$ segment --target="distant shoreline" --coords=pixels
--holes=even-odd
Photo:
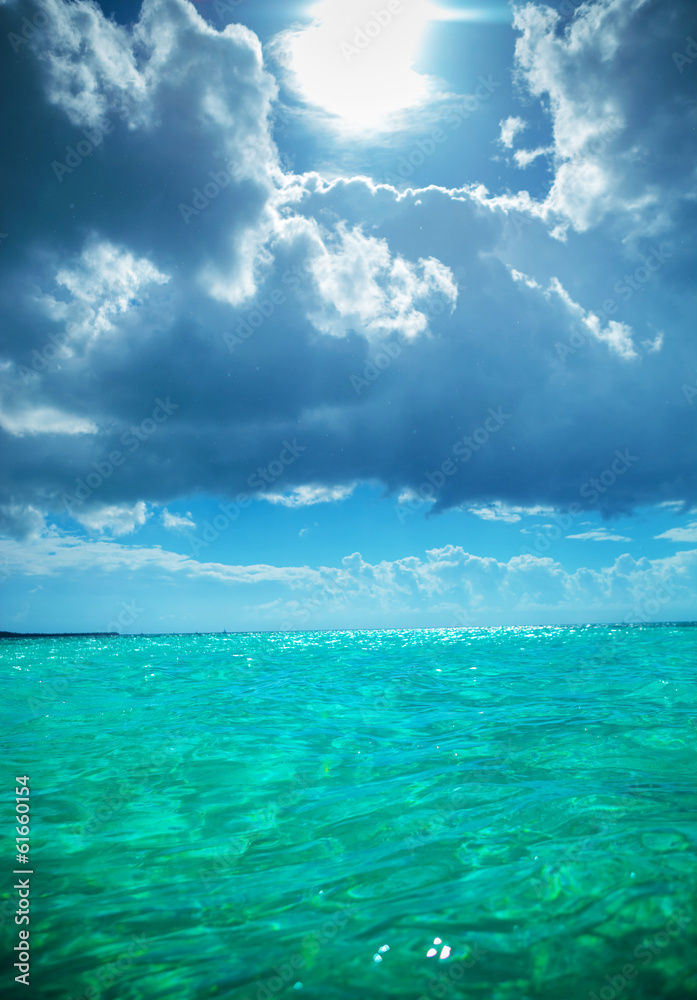
[[[76,637],[84,638],[89,637],[111,637],[120,636],[119,632],[99,632],[77,633],[20,633],[4,631],[0,631],[0,639],[9,638],[53,638]]]
[[[241,635],[306,633],[353,632],[450,631],[484,631],[494,629],[506,630],[519,628],[542,629],[556,628],[560,629],[577,628],[597,629],[610,628],[632,629],[638,628],[685,627],[697,628],[697,620],[687,619],[638,623],[616,622],[567,623],[563,624],[553,623],[526,625],[414,626],[388,627],[359,627],[335,629],[299,629],[295,630],[283,629],[233,630],[204,632],[123,633],[117,632],[49,633],[19,633],[0,630],[0,639],[77,638],[140,638],[208,636],[224,636],[229,637]]]

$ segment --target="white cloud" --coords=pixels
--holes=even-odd
[[[601,541],[630,542],[632,539],[626,536],[610,533],[606,528],[598,528],[582,533],[565,536],[569,539],[583,540],[600,542]]]
[[[435,503],[435,495],[430,495],[423,499],[416,490],[408,487],[399,494],[397,499],[397,503],[402,504],[410,504],[414,503],[423,504],[430,504]]]
[[[0,563],[11,573],[30,576],[56,576],[65,571],[76,570],[110,572],[129,571],[183,573],[193,578],[215,579],[221,582],[240,583],[280,582],[294,585],[300,580],[310,583],[320,580],[320,573],[305,567],[287,568],[264,565],[237,566],[219,563],[203,563],[183,555],[165,550],[158,546],[146,547],[127,545],[108,539],[86,540],[53,534],[39,539],[31,545],[12,540],[0,541]]]
[[[516,150],[513,155],[516,165],[524,170],[528,166],[541,156],[548,154],[550,151],[550,147],[538,147],[531,150]]]
[[[138,528],[143,526],[150,515],[145,502],[139,501],[132,505],[105,505],[86,508],[85,510],[74,510],[72,516],[91,532],[100,533],[108,532],[114,536],[121,536],[132,533]]]
[[[243,24],[230,23],[221,32],[207,22],[187,0],[147,0],[142,4],[139,21],[130,29],[104,17],[99,8],[87,3],[66,4],[60,0],[46,0],[45,8],[50,20],[46,33],[37,33],[39,55],[46,72],[46,87],[50,102],[59,105],[76,127],[95,126],[117,113],[133,129],[149,128],[159,122],[172,88],[184,85],[183,100],[196,106],[202,122],[235,132],[240,123],[237,113],[241,89],[251,104],[255,97],[245,86],[245,77],[252,74],[260,85],[256,99],[260,111],[265,112],[268,98],[276,94],[271,76],[263,71],[263,58],[259,38]],[[241,55],[246,62],[245,73],[236,72]],[[234,150],[235,134],[229,134],[230,152]]]
[[[467,507],[468,512],[484,520],[502,521],[508,523],[516,523],[524,516],[542,516],[553,512],[553,508],[537,505],[529,507],[509,505],[498,500],[488,505],[480,507]]]
[[[327,503],[345,500],[350,497],[355,489],[355,485],[329,487],[313,485],[302,485],[285,494],[261,494],[261,498],[273,504],[278,504],[292,508],[309,506],[321,503]]]
[[[499,122],[500,130],[499,143],[505,147],[512,148],[514,143],[515,138],[527,128],[527,123],[522,118],[515,116],[510,116]]]
[[[0,426],[10,434],[19,437],[26,435],[51,434],[71,435],[94,434],[98,429],[96,424],[90,419],[66,413],[52,407],[44,406],[28,406],[24,405],[14,410],[0,409]]]
[[[486,616],[512,615],[525,620],[532,614],[563,614],[577,619],[652,620],[670,613],[670,608],[690,607],[697,581],[697,550],[685,551],[663,559],[635,559],[626,553],[599,571],[583,567],[571,573],[553,559],[521,555],[502,562],[492,558],[471,555],[460,547],[449,545],[415,556],[369,564],[357,552],[343,558],[339,566],[312,568],[305,566],[235,565],[199,562],[186,556],[154,547],[127,546],[111,540],[83,540],[54,534],[28,542],[0,541],[0,562],[7,572],[28,576],[54,576],[69,570],[184,574],[193,579],[211,579],[230,584],[274,583],[291,589],[286,598],[289,607],[306,608],[310,602],[330,614],[342,608],[355,615],[356,611],[413,614],[414,620],[429,610],[452,602],[479,621]]]
[[[662,533],[654,537],[657,539],[666,539],[675,542],[697,542],[697,521],[689,523],[686,527],[678,527],[669,529]]]
[[[178,515],[170,513],[165,507],[161,515],[161,520],[164,527],[168,529],[177,530],[195,528],[196,526],[189,511],[184,515]]]
[[[649,339],[642,341],[642,345],[647,353],[656,353],[662,349],[664,342],[664,334],[661,330],[653,340]]]
[[[366,235],[362,223],[351,223],[343,219],[330,228],[317,222],[316,215],[333,216],[339,212],[322,209],[322,203],[330,202],[335,191],[344,202],[344,188],[349,197],[339,210],[341,214],[356,214],[352,201],[369,195],[373,202],[378,188],[365,177],[328,181],[314,172],[298,177],[288,178],[280,198],[286,209],[274,222],[273,251],[277,259],[292,262],[295,276],[285,287],[295,289],[306,317],[319,332],[341,338],[352,330],[374,341],[396,333],[410,340],[429,332],[430,318],[449,315],[454,311],[458,298],[458,283],[452,270],[436,257],[420,257],[415,261],[393,251],[387,239]],[[390,188],[382,192],[394,206],[399,200],[397,192]],[[296,202],[310,216],[289,213]],[[317,206],[309,209],[309,201],[318,201]],[[369,216],[375,211],[366,205]]]
[[[611,320],[603,328],[602,321],[595,313],[586,310],[572,298],[556,277],[552,278],[547,289],[543,289],[536,280],[512,268],[508,268],[515,281],[524,283],[532,289],[539,290],[548,300],[553,294],[559,298],[573,318],[578,321],[595,340],[606,343],[611,351],[626,360],[638,358],[638,354],[632,338],[633,330],[628,324]]]
[[[131,253],[108,242],[90,239],[77,260],[69,267],[62,267],[56,274],[56,282],[70,293],[71,299],[66,302],[49,295],[43,297],[42,302],[47,313],[51,319],[65,322],[66,329],[71,338],[90,341],[115,328],[112,319],[141,304],[140,299],[150,285],[163,285],[169,281],[169,276],[161,273],[147,259],[134,257]]]
[[[46,0],[43,8],[50,19],[46,33],[52,45],[48,51],[42,46],[38,52],[47,75],[46,88],[49,100],[63,108],[72,124],[79,127],[95,126],[109,114],[114,104],[123,101],[132,106],[145,100],[147,87],[145,80],[139,71],[127,29],[104,17],[98,8],[89,4],[68,5],[58,0]]]
[[[659,70],[647,89],[645,65],[660,60],[670,61],[670,51],[661,38],[665,20],[660,10],[646,0],[604,0],[577,4],[573,17],[564,24],[561,13],[541,4],[528,3],[514,8],[514,28],[520,32],[515,51],[518,78],[531,94],[550,108],[555,170],[554,182],[542,206],[545,216],[560,219],[559,236],[570,225],[579,232],[591,228],[609,214],[627,214],[640,225],[642,235],[663,225],[684,197],[685,185],[674,186],[673,171],[661,171],[665,148],[683,148],[686,108],[677,101],[669,71]],[[676,33],[688,7],[674,11]],[[692,158],[686,151],[683,157],[686,171]],[[630,64],[625,57],[628,51],[636,53]]]
[[[364,235],[359,226],[349,230],[345,225],[338,225],[334,239],[318,245],[309,265],[318,295],[318,305],[308,310],[308,317],[319,331],[328,335],[343,336],[351,328],[371,339],[376,339],[397,332],[412,340],[429,329],[428,307],[436,297],[440,298],[443,311],[452,311],[457,300],[458,290],[451,270],[435,258],[421,258],[415,264],[398,255],[392,255],[387,241]]]

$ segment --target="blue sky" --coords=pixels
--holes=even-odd
[[[312,4],[248,0],[149,0],[139,3],[0,2],[0,66],[5,92],[0,229],[2,323],[0,351],[0,571],[5,629],[17,631],[181,631],[663,621],[694,618],[697,571],[695,274],[697,18],[693,4],[630,0],[536,3],[327,0]]]

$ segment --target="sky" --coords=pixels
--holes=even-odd
[[[695,279],[697,218],[697,8],[692,0],[568,0],[522,3],[401,0],[143,0],[0,0],[0,71],[3,91],[0,211],[0,627],[12,631],[168,632],[443,627],[692,620],[696,617],[697,559]]]

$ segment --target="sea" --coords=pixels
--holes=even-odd
[[[683,624],[24,638],[0,640],[3,833],[0,995],[58,1000],[405,1000],[650,1000],[697,999],[697,626]]]

